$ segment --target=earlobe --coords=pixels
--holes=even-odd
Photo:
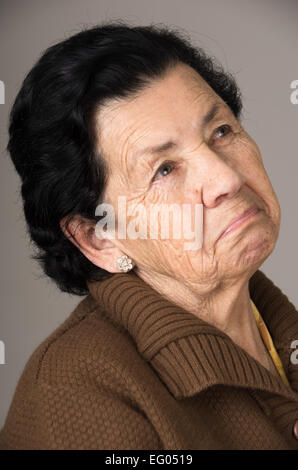
[[[123,253],[113,242],[113,241],[107,238],[100,238],[95,231],[95,225],[90,221],[77,217],[73,217],[68,224],[66,218],[62,219],[60,223],[61,229],[70,242],[74,244],[90,262],[102,269],[112,273],[116,273],[120,271],[117,263],[117,259],[120,259]]]
[[[95,265],[111,273],[127,272],[133,269],[133,261],[126,255],[108,238],[100,238],[95,232],[95,226],[89,221],[75,217],[67,224],[65,218],[61,220],[60,225],[61,229],[70,242],[74,244],[83,254],[90,261]]]

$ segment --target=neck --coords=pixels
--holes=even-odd
[[[227,334],[232,340],[260,362],[268,369],[275,373],[275,369],[265,346],[264,345],[254,318],[250,300],[249,287],[249,278],[244,278],[229,280],[213,288],[209,291],[204,288],[204,293],[197,287],[166,276],[154,273],[147,273],[137,268],[136,274],[148,284],[162,295],[172,302],[195,315],[199,318],[215,326],[219,329]]]

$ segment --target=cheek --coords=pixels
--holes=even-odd
[[[180,250],[176,250],[171,241],[167,240],[153,240],[149,238],[145,240],[138,239],[136,240],[125,240],[124,251],[130,253],[134,261],[138,267],[166,275],[170,274],[174,276],[175,271],[181,263],[180,261],[181,257]]]
[[[268,175],[264,166],[262,157],[258,145],[250,138],[243,148],[243,155],[245,156],[241,170],[246,177],[246,183],[263,202],[268,216],[273,221],[276,226],[279,226],[280,222],[280,208],[276,193],[275,192]]]
[[[154,197],[150,198],[150,204],[147,198],[144,204],[135,205],[130,202],[127,206],[126,211],[126,238],[121,241],[125,250],[129,252],[136,262],[162,272],[169,272],[177,262],[190,253],[185,250],[185,244],[189,244],[195,236],[194,230],[195,226],[193,211],[191,213],[191,221],[188,225],[192,238],[184,238],[184,231],[185,217],[182,210],[175,212],[175,210],[164,213],[162,208],[169,207],[169,200],[166,204],[162,199],[157,192]],[[184,201],[182,193],[178,201],[177,194],[173,204],[177,205],[179,209]],[[176,235],[180,227],[180,232]],[[156,204],[151,201],[155,200]]]
[[[269,180],[266,173],[263,163],[262,157],[259,149],[256,143],[244,132],[241,137],[237,139],[237,143],[235,145],[229,158],[232,158],[232,163],[235,169],[239,171],[244,177],[247,185],[257,188],[259,184],[262,188],[263,185],[268,186]]]
[[[253,140],[246,132],[241,140],[240,138],[240,147],[241,145],[240,154],[244,154],[244,159],[245,163],[249,170],[251,170],[254,174],[258,173],[263,174],[267,177],[264,167],[263,161],[260,150],[258,146],[254,140]]]

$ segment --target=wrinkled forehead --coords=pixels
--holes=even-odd
[[[225,103],[221,99],[199,74],[190,67],[180,65],[166,74],[163,78],[153,81],[133,99],[112,99],[103,106],[96,115],[96,131],[98,138],[98,143],[103,153],[110,156],[120,151],[126,153],[131,150],[137,152],[142,147],[151,145],[171,134],[190,132],[197,125],[200,115],[204,115],[210,107],[210,103],[219,102],[225,107]]]

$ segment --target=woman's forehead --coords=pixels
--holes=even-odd
[[[190,67],[185,65],[180,65],[167,72],[164,77],[154,80],[136,95],[132,98],[114,98],[107,102],[101,109],[99,116],[104,119],[107,117],[109,122],[112,122],[113,118],[124,119],[132,117],[136,112],[140,113],[145,106],[147,112],[149,107],[153,112],[156,108],[158,112],[175,106],[176,103],[181,103],[188,102],[190,104],[197,100],[203,102],[218,96],[203,78],[194,70]]]
[[[135,146],[140,150],[139,145],[149,146],[155,142],[157,137],[162,140],[170,129],[175,132],[181,130],[186,121],[188,126],[194,125],[209,112],[216,102],[220,108],[226,106],[221,99],[197,73],[197,82],[187,68],[186,70],[171,71],[168,75],[141,92],[138,97],[131,100],[114,100],[103,108],[97,116],[97,122],[102,147],[113,147],[121,142],[125,145]]]

